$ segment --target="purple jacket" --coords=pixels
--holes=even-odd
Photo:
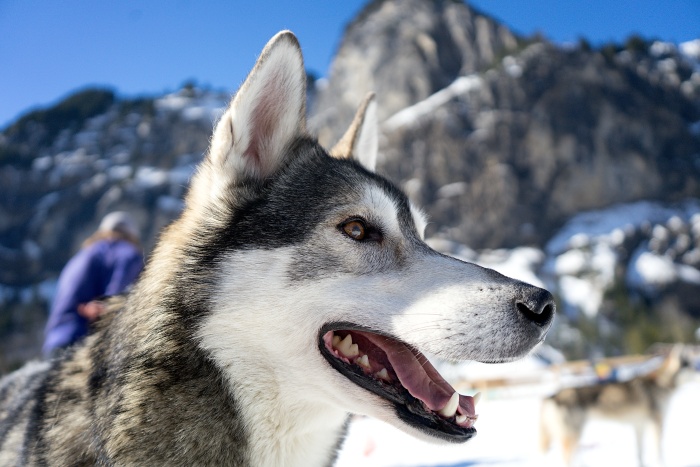
[[[101,296],[119,294],[136,279],[143,267],[143,255],[133,244],[123,240],[100,240],[79,251],[67,264],[61,272],[45,332],[46,337],[43,348],[44,354],[48,356],[53,350],[71,345],[84,337],[89,330],[89,322],[77,313],[78,304],[86,303]]]

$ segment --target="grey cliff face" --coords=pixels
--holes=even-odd
[[[330,144],[341,136],[344,127],[351,118],[357,105],[368,92],[373,91],[377,94],[379,118],[383,119],[406,107],[421,101],[449,84],[458,76],[473,73],[491,64],[501,51],[515,48],[517,44],[515,35],[494,20],[475,11],[462,2],[450,0],[417,0],[387,1],[372,1],[347,28],[329,73],[328,86],[319,92],[311,125],[317,131],[321,144]]]
[[[674,51],[653,50],[652,43],[596,51],[584,46],[560,48],[543,41],[518,38],[503,26],[458,2],[387,0],[370,4],[355,22],[349,25],[331,70],[327,86],[319,91],[317,112],[312,119],[321,138],[329,145],[352,115],[352,109],[370,89],[377,92],[383,136],[380,168],[409,191],[415,200],[425,208],[439,230],[430,232],[478,248],[542,243],[571,216],[580,211],[644,199],[672,201],[700,195],[700,139],[692,124],[700,119],[699,74],[687,60]]]

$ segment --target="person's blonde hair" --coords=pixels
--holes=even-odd
[[[129,233],[118,230],[98,230],[82,242],[82,247],[84,248],[100,240],[122,240],[130,242],[140,250],[141,246],[139,239]]]
[[[129,242],[138,248],[141,248],[140,241],[140,233],[137,225],[132,216],[127,211],[115,211],[109,213],[103,217],[96,232],[95,232],[83,242],[82,247],[86,247],[100,240],[124,240]]]

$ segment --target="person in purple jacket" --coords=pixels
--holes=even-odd
[[[88,332],[90,323],[98,317],[103,308],[98,300],[102,297],[121,293],[135,280],[143,268],[144,262],[139,242],[139,231],[132,217],[127,212],[112,212],[104,217],[97,231],[84,242],[82,248],[66,265],[60,275],[46,328],[43,354],[48,357],[82,339]]]

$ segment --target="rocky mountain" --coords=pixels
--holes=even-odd
[[[118,100],[111,90],[90,89],[74,94],[53,108],[30,112],[0,134],[0,182],[3,202],[0,206],[0,259],[4,265],[0,272],[0,283],[18,288],[35,284],[55,275],[86,236],[93,232],[104,214],[114,210],[130,210],[144,229],[145,247],[149,249],[160,229],[174,218],[181,208],[181,199],[192,170],[206,149],[213,123],[229,97],[188,87],[175,94],[154,99]]]
[[[142,229],[144,250],[150,251],[160,230],[179,214],[189,178],[207,146],[213,124],[231,95],[200,90],[187,86],[176,93],[156,98],[120,99],[109,89],[88,89],[78,92],[53,107],[28,113],[0,133],[0,371],[37,355],[43,338],[43,330],[58,274],[68,260],[79,248],[82,241],[94,231],[105,214],[115,210],[126,210],[132,213]]]
[[[320,91],[314,125],[326,143],[336,139],[363,94],[376,89],[384,138],[380,168],[402,182],[440,228],[434,233],[480,248],[542,243],[574,213],[618,203],[649,199],[673,201],[700,196],[700,78],[697,60],[666,44],[631,37],[625,46],[610,45],[595,51],[586,44],[560,48],[541,39],[517,37],[506,28],[458,1],[386,0],[371,3],[347,29],[331,69],[327,85]]]
[[[626,327],[626,343],[606,349],[618,353],[654,340],[690,338],[700,316],[700,141],[700,40],[680,46],[636,37],[595,49],[585,42],[560,47],[538,37],[525,38],[464,3],[450,0],[375,0],[347,26],[327,79],[309,80],[310,127],[328,147],[339,137],[366,92],[376,90],[381,124],[379,171],[400,184],[432,218],[427,235],[437,249],[552,288],[558,296],[564,314],[553,341],[579,355],[591,349],[578,348],[593,339],[605,340],[608,330]],[[153,98],[127,99],[105,89],[86,89],[51,108],[33,111],[0,132],[0,336],[0,367],[34,354],[59,270],[106,213],[120,208],[132,211],[144,230],[146,251],[150,250],[160,229],[179,213],[186,184],[206,148],[212,125],[231,95],[189,85],[174,93]],[[629,318],[642,309],[644,320]]]
[[[331,144],[341,136],[356,107],[369,91],[377,92],[380,104],[378,111],[380,119],[384,120],[395,113],[425,99],[452,83],[457,77],[471,74],[490,66],[504,50],[511,50],[517,48],[517,38],[507,27],[457,1],[423,1],[419,0],[393,1],[376,0],[369,3],[359,15],[348,25],[330,70],[327,85],[319,95],[312,122],[316,129],[321,142]]]

